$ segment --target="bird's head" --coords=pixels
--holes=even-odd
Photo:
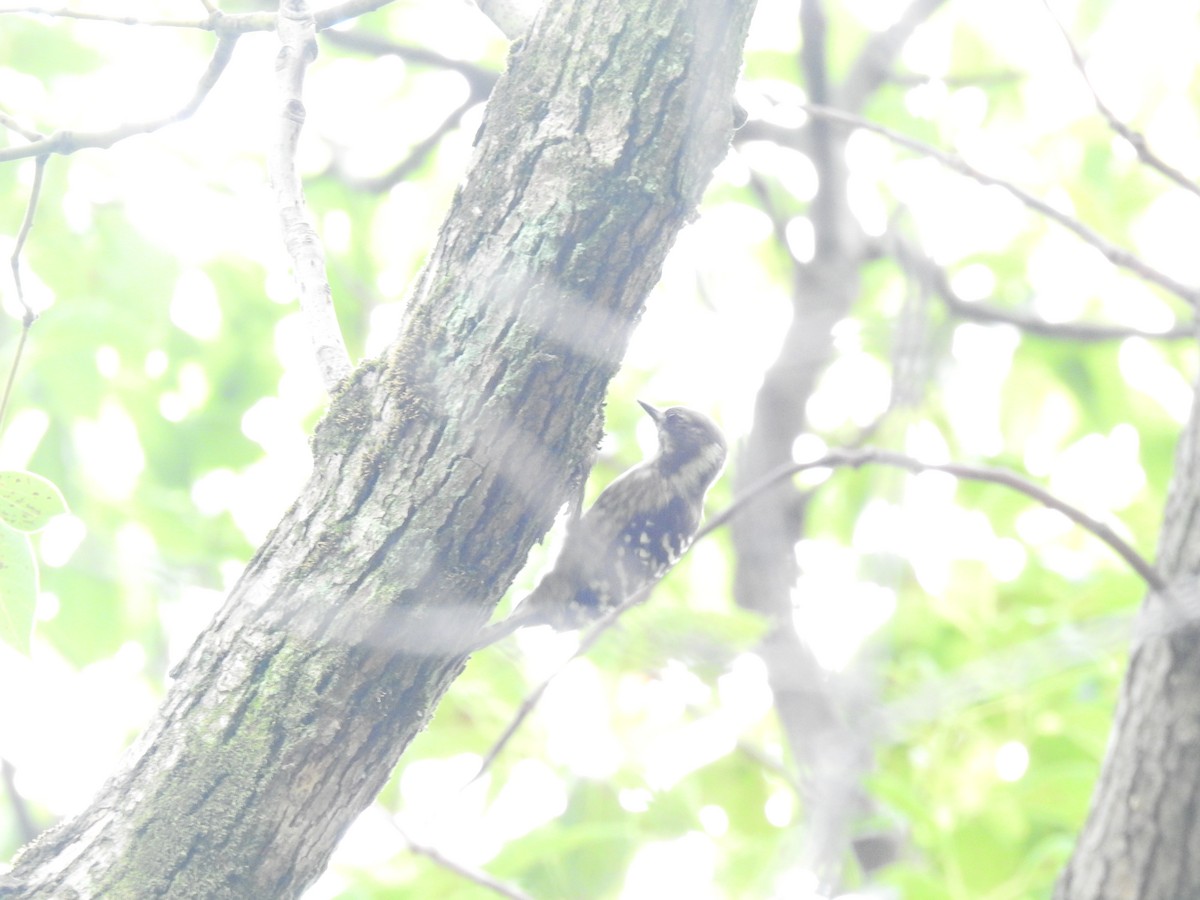
[[[704,479],[705,487],[721,469],[726,455],[726,444],[723,436],[714,422],[705,414],[686,407],[671,407],[662,411],[643,401],[637,401],[656,424],[659,444],[659,458],[667,469],[695,466],[697,475]]]

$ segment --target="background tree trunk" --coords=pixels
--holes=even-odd
[[[787,480],[755,500],[731,525],[737,562],[734,597],[741,606],[761,614],[773,625],[758,649],[767,667],[781,726],[805,787],[804,860],[830,893],[841,888],[851,840],[851,823],[865,818],[871,806],[861,779],[871,765],[874,736],[861,726],[871,699],[856,696],[853,684],[859,673],[826,673],[793,621],[798,568],[795,547],[805,534],[806,492]],[[819,176],[810,212],[814,231],[814,253],[808,262],[792,257],[792,322],[756,397],[754,423],[735,471],[739,491],[745,491],[794,459],[793,442],[810,429],[805,408],[834,353],[833,328],[849,316],[860,290],[860,274],[877,252],[850,209],[846,145],[850,133],[817,116],[787,140],[809,156]],[[942,7],[944,0],[912,2],[892,26],[876,35],[858,51],[858,61],[840,82],[834,80],[829,61],[826,3],[808,0],[801,4],[802,64],[809,101],[858,115],[883,84],[912,32]],[[757,135],[753,124],[744,137]]]
[[[464,649],[587,468],[599,431],[601,401],[664,256],[725,151],[732,122],[732,93],[753,2],[704,0],[612,4],[571,0],[548,3],[494,91],[467,182],[458,194],[409,307],[402,334],[382,359],[362,365],[337,394],[314,439],[314,473],[301,495],[253,559],[219,615],[188,655],[158,716],[88,810],[39,839],[0,882],[0,897],[294,897],[322,871],[341,833],[382,787],[396,761],[464,665]]]

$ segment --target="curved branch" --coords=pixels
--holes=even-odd
[[[86,148],[107,148],[120,141],[133,136],[150,133],[188,118],[198,109],[217,82],[231,60],[238,34],[221,34],[218,39],[214,52],[191,97],[179,110],[159,118],[127,123],[104,131],[80,132],[61,130],[22,146],[0,149],[0,162],[52,154],[67,155]]]
[[[855,468],[875,464],[891,466],[911,472],[940,471],[963,479],[999,484],[1023,494],[1060,513],[1104,542],[1119,556],[1155,591],[1165,591],[1166,583],[1154,567],[1110,527],[1076,507],[1060,499],[1038,485],[1012,472],[997,468],[959,463],[929,463],[896,452],[875,448],[859,450],[834,450],[811,462],[785,464],[763,477],[702,528],[697,538],[725,524],[759,494],[803,471],[822,468]]]

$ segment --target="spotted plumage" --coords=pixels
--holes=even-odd
[[[679,558],[694,537],[700,523],[705,494],[725,463],[726,444],[716,425],[706,415],[681,406],[662,410],[640,403],[658,427],[658,453],[617,477],[602,493],[589,510],[572,525],[555,566],[513,616],[518,625],[547,623],[559,628],[581,627],[658,580]]]

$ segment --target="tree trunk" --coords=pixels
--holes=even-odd
[[[549,2],[494,91],[468,178],[456,197],[413,297],[401,336],[383,357],[361,366],[337,393],[314,439],[314,471],[303,492],[250,563],[219,615],[190,651],[157,717],[89,808],[30,846],[0,883],[0,897],[295,897],[322,871],[340,835],[384,784],[397,760],[465,664],[464,649],[585,472],[596,440],[602,399],[666,253],[726,149],[732,120],[732,93],[753,0],[651,0],[613,4],[589,0]]]
[[[1196,621],[1200,549],[1200,389],[1177,451],[1175,476],[1170,489],[1159,547],[1159,572],[1171,587],[1166,597],[1150,595],[1139,614],[1131,659],[1122,689],[1108,751],[1085,826],[1055,892],[1056,900],[1173,900],[1200,896],[1200,629]]]

